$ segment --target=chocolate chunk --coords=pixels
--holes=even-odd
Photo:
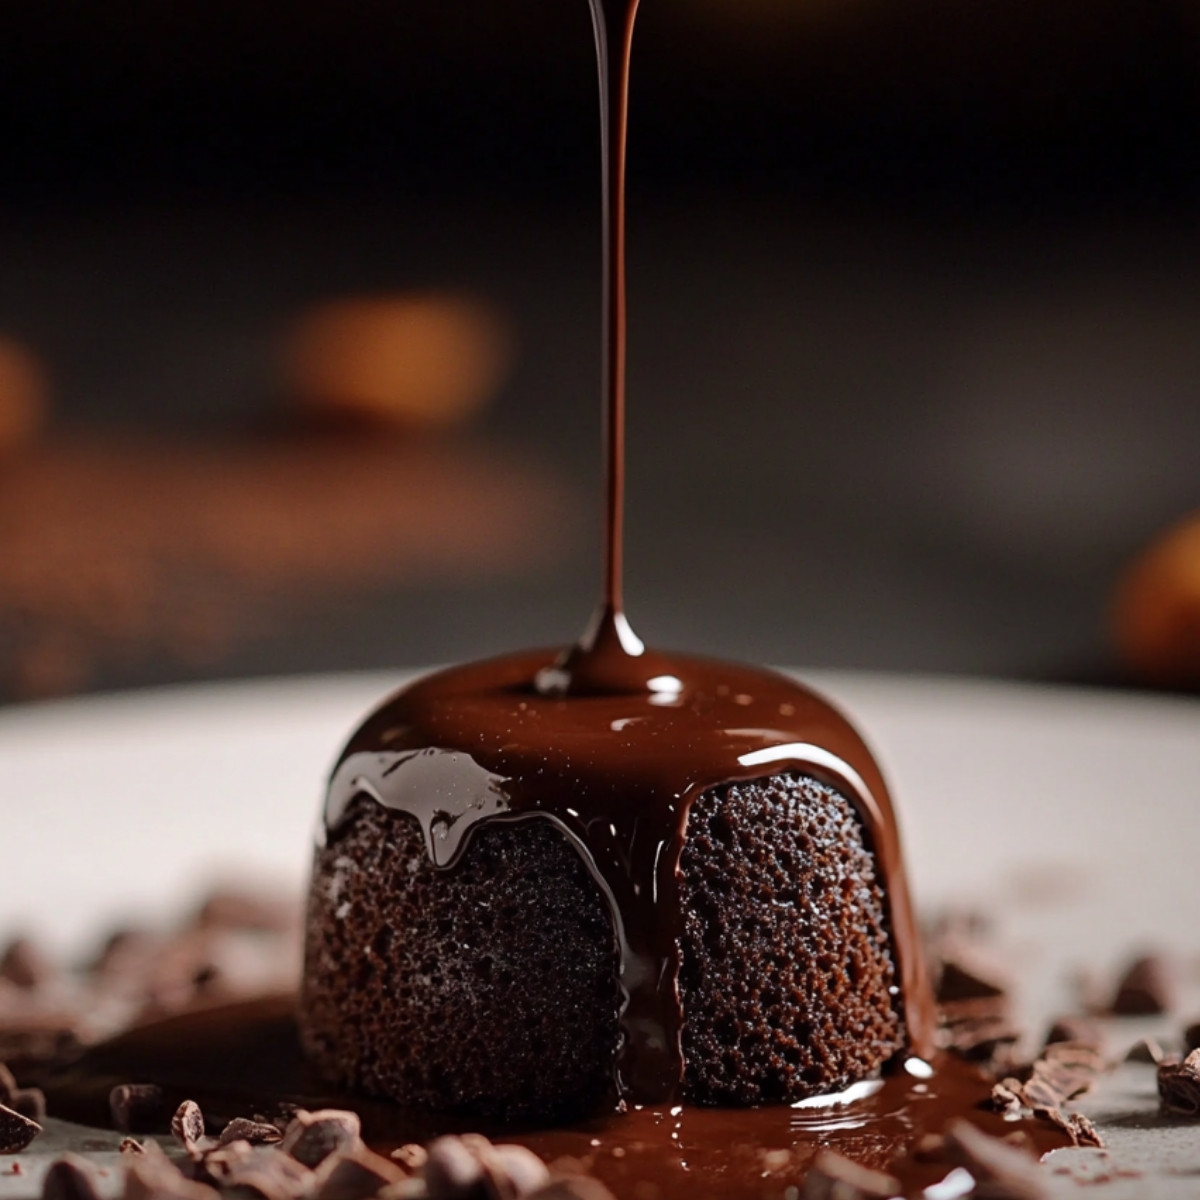
[[[1019,1115],[1022,1108],[1027,1106],[1023,1086],[1019,1080],[1009,1077],[994,1085],[987,1105],[992,1111],[1012,1115]]]
[[[1107,1040],[1103,1026],[1094,1018],[1083,1015],[1071,1015],[1060,1017],[1054,1021],[1047,1034],[1045,1041],[1047,1047],[1060,1043],[1070,1043],[1087,1047],[1099,1055],[1104,1055]]]
[[[10,942],[0,957],[0,979],[5,979],[19,988],[27,990],[37,989],[52,980],[57,974],[54,968],[30,940],[23,938],[17,938]]]
[[[283,1132],[275,1125],[261,1121],[242,1118],[235,1118],[226,1125],[219,1136],[218,1145],[223,1147],[234,1141],[244,1141],[252,1145],[276,1144],[283,1139]]]
[[[549,1181],[550,1175],[545,1163],[535,1154],[525,1147],[513,1144],[491,1145],[482,1151],[481,1156],[492,1194],[503,1200],[515,1200],[539,1189]]]
[[[307,1167],[315,1168],[332,1153],[349,1149],[360,1141],[361,1123],[356,1113],[330,1109],[311,1112],[300,1110],[287,1128],[280,1146],[282,1151]]]
[[[252,932],[279,933],[292,931],[299,925],[302,913],[302,905],[274,896],[230,889],[219,889],[212,892],[202,903],[193,920],[193,924],[200,928]]]
[[[1173,1007],[1175,987],[1174,973],[1169,962],[1162,955],[1145,955],[1130,964],[1121,978],[1109,1008],[1113,1014],[1135,1016],[1164,1014]]]
[[[221,1149],[213,1151],[204,1158],[204,1167],[223,1189],[249,1190],[257,1193],[266,1200],[299,1200],[312,1194],[314,1177],[313,1172],[288,1154],[280,1153],[277,1148],[264,1146],[252,1147],[247,1142],[234,1142]]]
[[[120,1154],[143,1155],[146,1153],[145,1146],[141,1143],[130,1137],[124,1137],[118,1147]]]
[[[195,1154],[205,1134],[205,1123],[202,1111],[193,1100],[184,1100],[174,1114],[171,1121],[171,1133],[184,1147],[189,1154]]]
[[[1081,1114],[1075,1113],[1066,1114],[1056,1107],[1047,1109],[1035,1109],[1034,1114],[1037,1118],[1053,1124],[1069,1137],[1073,1146],[1102,1149],[1106,1148],[1104,1141],[1090,1120]]]
[[[806,1176],[803,1194],[804,1200],[891,1200],[899,1193],[900,1183],[890,1176],[864,1167],[829,1150],[821,1150]]]
[[[417,1143],[409,1143],[396,1150],[392,1151],[390,1157],[410,1173],[420,1170],[428,1159],[428,1153],[425,1147]]]
[[[612,1193],[598,1180],[589,1176],[567,1176],[552,1181],[529,1196],[529,1200],[614,1200]]]
[[[151,1142],[144,1145],[142,1155],[129,1155],[122,1200],[218,1200],[218,1193],[207,1185],[186,1177],[167,1157],[156,1143]]]
[[[427,1147],[428,1155],[422,1173],[430,1200],[472,1200],[482,1188],[484,1173],[482,1165],[465,1140],[458,1137],[443,1137],[435,1140]]]
[[[1200,1020],[1187,1026],[1184,1033],[1184,1040],[1187,1053],[1200,1047]]]
[[[947,1160],[965,1168],[976,1181],[974,1196],[988,1197],[992,1200],[1051,1200],[1052,1195],[1035,1160],[1025,1151],[984,1133],[966,1121],[956,1120],[946,1129]]]
[[[316,1173],[314,1193],[316,1200],[367,1200],[389,1185],[406,1178],[406,1174],[402,1168],[388,1159],[374,1153],[360,1143],[346,1150],[329,1155],[322,1163]]]
[[[98,1180],[95,1169],[85,1158],[72,1154],[66,1154],[51,1165],[47,1171],[43,1181],[42,1200],[98,1200],[99,1192]]]
[[[1191,1051],[1183,1062],[1164,1062],[1159,1064],[1157,1080],[1159,1093],[1163,1108],[1168,1111],[1193,1116],[1200,1116],[1200,1049]]]
[[[1010,980],[1008,974],[997,959],[976,946],[955,941],[942,949],[941,971],[936,990],[936,1000],[943,1005],[969,1000],[992,999],[1008,996],[1010,989]]]
[[[1021,1031],[1009,1017],[1007,1000],[1003,996],[957,1001],[943,1005],[940,1012],[941,1024],[938,1037],[942,1046],[969,1060],[994,1069],[1005,1069],[1009,1064],[1011,1047],[1020,1039]]]
[[[1139,1063],[1158,1064],[1164,1060],[1164,1052],[1158,1041],[1152,1038],[1141,1038],[1129,1050],[1125,1057],[1126,1061]]]
[[[122,1084],[113,1088],[109,1098],[110,1110],[114,1126],[121,1133],[153,1132],[160,1127],[164,1116],[164,1096],[161,1088],[153,1084]]]
[[[41,1125],[6,1106],[0,1104],[0,1154],[12,1154],[23,1150],[43,1131]]]

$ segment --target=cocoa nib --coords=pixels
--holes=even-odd
[[[153,1132],[160,1127],[164,1116],[164,1099],[161,1087],[151,1084],[122,1084],[113,1088],[109,1098],[110,1110],[114,1126],[121,1133]]]
[[[1137,958],[1126,969],[1121,978],[1109,1007],[1112,1014],[1135,1016],[1164,1014],[1173,1007],[1175,987],[1174,973],[1170,963],[1162,955],[1152,954]]]
[[[189,1154],[196,1154],[205,1133],[205,1122],[201,1109],[193,1100],[184,1100],[174,1114],[171,1121],[171,1133],[184,1147]]]
[[[12,1154],[23,1150],[43,1131],[41,1125],[6,1106],[0,1104],[0,1154]]]
[[[804,1200],[890,1200],[899,1192],[899,1182],[891,1176],[864,1167],[829,1150],[821,1150],[806,1177],[803,1195]]]
[[[284,1135],[278,1127],[270,1123],[244,1118],[235,1118],[226,1125],[219,1136],[218,1145],[225,1146],[235,1141],[244,1141],[252,1145],[262,1145],[279,1143]]]
[[[361,1124],[357,1113],[330,1109],[311,1112],[300,1110],[288,1126],[280,1144],[280,1149],[305,1166],[315,1168],[331,1154],[348,1149],[358,1143],[361,1131]]]
[[[1200,1116],[1200,1048],[1190,1052],[1183,1062],[1163,1062],[1159,1064],[1157,1078],[1159,1095],[1165,1110],[1190,1116]]]

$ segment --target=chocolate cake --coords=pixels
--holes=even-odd
[[[355,733],[334,773],[311,890],[301,1025],[308,1053],[332,1081],[409,1104],[508,1118],[563,1118],[593,1110],[608,1097],[653,1102],[681,1097],[704,1105],[791,1102],[875,1076],[925,1028],[920,972],[886,794],[876,769],[848,722],[815,695],[781,675],[701,660],[668,659],[678,691],[569,696],[540,693],[534,684],[548,661],[537,651],[430,675],[390,699]],[[768,761],[787,765],[770,776],[755,767]]]

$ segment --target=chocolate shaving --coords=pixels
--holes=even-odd
[[[948,1127],[945,1139],[947,1160],[966,1169],[975,1180],[976,1188],[970,1195],[991,1200],[1051,1200],[1052,1195],[1034,1159],[1025,1151],[984,1133],[966,1121],[956,1120]]]
[[[43,1130],[41,1125],[6,1106],[0,1104],[0,1154],[12,1154],[24,1150]]]
[[[153,1132],[160,1126],[164,1113],[164,1096],[161,1088],[153,1084],[122,1084],[113,1088],[109,1097],[110,1111],[115,1129],[121,1133]]]
[[[1158,1089],[1163,1108],[1168,1111],[1191,1116],[1200,1116],[1200,1049],[1192,1050],[1183,1062],[1163,1062],[1159,1064],[1157,1077]]]
[[[328,1109],[311,1112],[300,1110],[287,1128],[280,1146],[282,1151],[307,1167],[315,1168],[331,1154],[349,1149],[358,1143],[361,1133],[361,1123],[357,1114],[348,1111]]]
[[[43,1180],[42,1200],[99,1200],[99,1185],[95,1168],[86,1160],[74,1154],[67,1154],[50,1165]]]
[[[945,1005],[966,1001],[1007,997],[1011,989],[1008,974],[996,959],[979,948],[956,940],[941,949],[941,970],[936,989],[936,998],[939,1004]]]
[[[1034,1114],[1037,1118],[1053,1124],[1070,1138],[1072,1146],[1101,1149],[1105,1149],[1106,1145],[1093,1124],[1088,1118],[1078,1113],[1066,1114],[1057,1108],[1035,1109]]]
[[[360,1143],[343,1152],[330,1154],[316,1171],[315,1200],[367,1200],[389,1185],[407,1177],[405,1171],[393,1162],[369,1150]]]
[[[822,1149],[817,1155],[812,1167],[806,1175],[803,1196],[804,1200],[890,1200],[898,1194],[900,1183],[891,1176],[864,1167],[832,1151]]]
[[[940,1014],[942,1022],[938,1037],[940,1045],[962,1057],[996,1071],[1010,1067],[1011,1049],[1021,1036],[1021,1031],[1009,1017],[1007,1000],[1003,996],[979,999],[959,1001],[942,1006]]]
[[[196,1154],[205,1135],[205,1121],[200,1107],[193,1100],[184,1100],[174,1114],[171,1121],[171,1133],[184,1147],[189,1154]]]
[[[251,1145],[263,1145],[279,1143],[284,1135],[276,1125],[257,1120],[242,1118],[235,1118],[226,1125],[219,1136],[218,1145],[225,1146],[234,1141],[244,1141]]]
[[[1160,1015],[1170,1011],[1174,1002],[1174,974],[1170,964],[1163,956],[1151,954],[1140,957],[1129,965],[1121,978],[1109,1007],[1112,1014],[1133,1016]]]

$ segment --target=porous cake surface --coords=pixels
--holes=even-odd
[[[339,1084],[423,1107],[517,1120],[564,1120],[592,1111],[610,1094],[618,1038],[617,960],[611,914],[578,851],[552,823],[535,818],[481,826],[449,870],[433,866],[414,818],[363,797],[315,856],[300,1023],[306,1048],[323,1073]],[[856,812],[844,796],[806,776],[785,775],[709,790],[692,806],[682,858],[680,965],[686,1098],[698,1103],[739,1105],[794,1101],[875,1075],[904,1042],[882,891]]]
[[[679,984],[684,1013],[683,1039],[686,1095],[695,1102],[736,1105],[789,1102],[817,1093],[837,1091],[874,1074],[901,1048],[903,1040],[882,890],[854,808],[841,794],[809,777],[791,774],[714,789],[698,797],[691,811],[681,860],[684,927]]]

